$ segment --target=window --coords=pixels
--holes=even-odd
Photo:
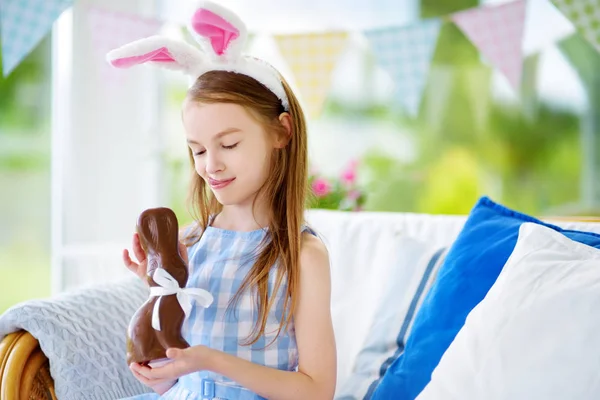
[[[46,38],[17,67],[7,78],[0,77],[0,277],[0,314],[15,303],[31,298],[48,296],[50,292],[50,154],[51,111],[50,76],[50,38]]]

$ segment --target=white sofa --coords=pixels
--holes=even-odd
[[[312,210],[307,213],[307,220],[324,241],[329,250],[332,269],[332,313],[338,351],[338,382],[336,398],[343,399],[362,398],[368,387],[366,378],[376,378],[384,352],[394,352],[393,343],[382,343],[381,354],[368,359],[373,365],[358,362],[364,355],[365,346],[377,331],[378,319],[390,304],[385,297],[392,293],[399,308],[407,308],[414,295],[414,282],[421,282],[420,272],[415,270],[416,260],[429,257],[436,251],[450,246],[465,222],[466,216],[447,216],[403,213],[374,213],[368,212],[354,213],[320,210]],[[58,397],[63,400],[112,398],[108,395],[102,397],[102,389],[94,386],[103,383],[79,380],[80,384],[90,386],[76,389],[64,387],[76,381],[61,376],[66,368],[58,368],[58,362],[64,363],[73,358],[68,354],[58,352],[51,336],[45,331],[38,336],[43,351],[48,355]],[[17,329],[31,330],[32,321],[26,321],[25,313],[12,311],[0,317],[0,337]],[[116,328],[103,331],[107,341],[114,344],[115,351],[102,357],[113,357],[112,361],[121,372],[124,367],[122,353],[124,338]],[[145,295],[142,289],[128,286],[139,294],[129,296],[129,306],[119,310],[111,309],[111,315],[121,320],[121,326],[127,323],[130,314],[135,307],[135,301],[142,301]],[[90,288],[46,301],[56,303],[68,301],[79,304],[82,309],[88,307]],[[600,224],[588,222],[554,222],[561,226],[600,233]],[[93,371],[93,357],[83,358],[70,370]],[[112,291],[110,285],[99,288],[102,298],[123,294],[123,286]],[[106,320],[91,318],[87,323],[99,325],[108,324]],[[130,381],[121,377],[118,385],[123,385]],[[406,310],[386,315],[400,316]],[[139,385],[126,393],[140,391]],[[115,383],[115,393],[122,393]],[[79,324],[80,320],[73,320],[72,325]],[[393,324],[399,324],[399,321],[385,321]],[[391,332],[390,338],[396,337],[397,333]],[[96,393],[95,397],[85,395],[89,393]]]

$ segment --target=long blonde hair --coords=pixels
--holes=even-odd
[[[249,290],[254,292],[258,318],[250,334],[244,344],[249,345],[256,343],[265,332],[269,312],[275,303],[269,293],[269,274],[272,267],[278,263],[276,278],[272,293],[278,293],[285,279],[286,287],[284,307],[285,311],[277,332],[277,336],[288,327],[297,303],[297,291],[299,284],[299,259],[302,225],[304,221],[304,212],[308,191],[307,181],[308,175],[307,137],[305,117],[296,97],[282,77],[283,86],[289,101],[289,111],[292,121],[292,133],[286,146],[275,150],[271,162],[270,173],[260,192],[272,212],[266,238],[261,245],[254,264],[230,303],[231,308],[238,302],[244,291]],[[278,117],[285,111],[278,97],[256,80],[245,75],[224,71],[210,71],[200,76],[189,90],[187,97],[189,101],[204,103],[234,103],[244,107],[263,124],[266,131],[281,135],[288,134]],[[210,222],[211,216],[219,213],[222,208],[202,178],[195,172],[193,154],[189,151],[192,176],[188,201],[192,213],[198,222],[198,227],[185,238],[188,246],[198,241]]]

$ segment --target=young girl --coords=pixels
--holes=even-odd
[[[109,53],[109,61],[116,67],[127,67],[146,62],[152,62],[187,72],[195,78],[183,104],[182,115],[193,173],[190,198],[198,220],[186,233],[180,249],[189,266],[188,287],[206,288],[215,299],[207,309],[195,305],[184,323],[182,334],[191,346],[185,349],[168,348],[167,355],[172,361],[164,366],[153,368],[132,364],[131,371],[139,381],[153,389],[157,393],[134,397],[138,399],[332,399],[335,390],[336,354],[330,310],[330,277],[328,256],[324,246],[305,225],[303,217],[307,193],[307,136],[304,116],[296,98],[284,80],[271,66],[256,58],[240,55],[246,31],[241,21],[227,10],[212,3],[203,3],[192,16],[191,29],[205,47],[205,55],[191,45],[156,37],[135,42]],[[132,248],[138,262],[132,261],[126,249],[123,255],[126,266],[143,278],[146,274],[146,259],[135,234]]]

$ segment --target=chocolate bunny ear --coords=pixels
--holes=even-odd
[[[235,61],[240,58],[247,39],[247,30],[245,25],[237,15],[228,9],[211,1],[198,1],[187,28],[203,48],[206,54],[210,55],[213,59],[218,60]]]
[[[195,78],[202,69],[206,63],[205,57],[200,50],[184,42],[160,36],[154,36],[138,40],[111,51],[107,55],[107,61],[113,66],[117,68],[127,68],[141,64],[148,63],[170,69],[181,71]]]

